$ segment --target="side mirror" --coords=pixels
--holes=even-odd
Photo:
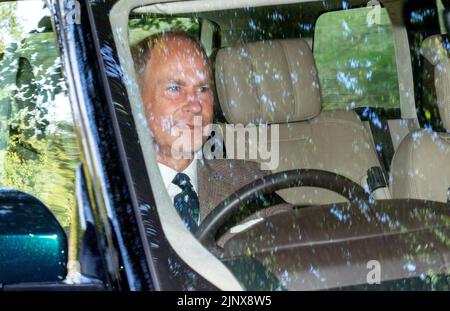
[[[8,284],[61,281],[65,278],[67,270],[67,236],[55,217],[45,205],[35,197],[20,191],[8,189],[0,189],[0,284]]]

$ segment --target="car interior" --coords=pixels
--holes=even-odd
[[[335,172],[349,178],[367,189],[368,172],[374,167],[382,169],[386,182],[384,191],[378,191],[375,198],[426,198],[446,202],[448,189],[440,190],[440,196],[433,194],[427,197],[420,196],[414,191],[409,195],[392,185],[405,184],[398,173],[389,171],[392,162],[396,167],[407,166],[402,172],[409,171],[408,158],[402,155],[405,143],[414,131],[420,128],[417,114],[411,116],[410,110],[415,112],[415,107],[403,108],[414,101],[398,103],[397,112],[383,111],[383,103],[376,103],[372,106],[349,109],[347,104],[343,109],[323,109],[322,104],[323,91],[313,52],[314,36],[313,27],[284,33],[279,29],[279,34],[262,34],[256,29],[252,35],[252,27],[245,24],[268,25],[267,16],[283,16],[283,23],[294,22],[297,18],[305,25],[314,25],[326,11],[340,10],[343,4],[339,1],[328,1],[325,9],[323,4],[308,2],[299,5],[269,6],[178,15],[185,18],[195,16],[202,21],[199,39],[207,47],[211,47],[211,58],[214,65],[217,100],[215,109],[220,121],[231,124],[252,124],[278,125],[280,129],[279,145],[281,157],[278,171],[303,168],[320,169]],[[443,34],[440,39],[434,35],[424,39],[422,45],[427,45],[427,49],[421,48],[421,57],[430,72],[423,80],[428,80],[429,94],[434,95],[440,118],[446,125],[446,85],[448,76],[445,65],[448,60],[445,39]],[[280,191],[281,196],[288,202],[294,204],[317,204],[343,201],[334,194],[322,189],[299,189]],[[399,27],[394,19],[402,19],[397,13],[399,1],[386,1],[383,8],[391,17],[392,28]],[[367,15],[367,1],[350,1],[351,9],[362,8]],[[381,134],[371,126],[371,117],[381,124]],[[404,85],[411,85],[413,77],[399,76],[398,81],[409,79]],[[438,136],[445,140],[446,127]],[[378,154],[377,149],[392,149]],[[406,38],[393,38],[398,42]],[[300,157],[295,150],[302,150]],[[274,24],[267,26],[274,28],[279,25]],[[165,10],[171,10],[168,3]],[[397,68],[401,66],[398,59]]]
[[[450,166],[449,136],[450,128],[450,95],[449,91],[450,83],[450,58],[448,36],[442,35],[433,35],[425,39],[422,44],[422,53],[425,65],[428,70],[428,74],[424,76],[425,82],[429,86],[430,98],[438,109],[444,131],[436,131],[432,129],[418,129],[409,133],[402,141],[392,160],[391,183],[391,190],[394,198],[413,198],[445,202],[449,202]]]
[[[259,262],[266,276],[264,289],[317,289],[343,287],[366,282],[355,272],[366,269],[364,259],[376,254],[391,264],[382,277],[386,281],[420,276],[423,271],[449,269],[450,250],[445,242],[429,248],[427,261],[416,252],[413,232],[423,230],[420,241],[437,239],[430,228],[432,222],[421,223],[429,214],[417,216],[417,209],[427,209],[441,221],[447,217],[450,200],[450,41],[442,20],[428,12],[441,12],[441,0],[428,2],[399,0],[373,1],[289,1],[285,4],[276,4],[272,1],[249,1],[244,5],[233,2],[212,5],[212,1],[200,1],[128,4],[132,9],[128,22],[129,46],[151,34],[172,29],[185,30],[197,37],[203,45],[213,64],[215,92],[215,123],[279,127],[279,137],[269,139],[269,145],[279,144],[279,165],[273,174],[294,170],[316,170],[334,173],[351,181],[350,187],[362,187],[374,205],[361,204],[355,212],[346,205],[350,198],[329,189],[311,186],[276,188],[277,194],[300,213],[280,213],[263,222],[254,223],[222,244],[221,259],[235,276],[248,271],[248,265],[242,261],[244,255]],[[405,253],[419,255],[414,271],[409,270]],[[334,40],[325,36],[331,29],[342,34]],[[242,287],[259,288],[255,284],[239,278]],[[293,237],[293,230],[300,227],[306,238]],[[389,216],[398,215],[397,224],[389,223]],[[220,282],[225,289],[228,278],[222,274]],[[256,143],[244,135],[247,147]],[[185,251],[187,262],[196,256]],[[340,183],[341,178],[329,179],[331,183]],[[265,160],[257,157],[258,162],[264,167]],[[369,240],[355,237],[378,236]],[[370,222],[368,214],[379,220]],[[347,255],[341,255],[343,247],[347,249]],[[225,146],[228,137],[222,132]],[[125,48],[124,55],[132,56]],[[150,172],[151,178],[159,178]]]

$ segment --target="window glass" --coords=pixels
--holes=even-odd
[[[132,17],[129,22],[129,34],[130,36],[129,41],[132,46],[145,38],[154,34],[164,32],[178,30],[187,32],[195,37],[198,37],[200,28],[198,18],[192,17],[193,18],[177,17],[151,17],[147,15]]]
[[[75,169],[80,160],[74,133],[74,128],[64,80],[61,74],[61,65],[56,37],[51,25],[50,12],[43,1],[5,2],[0,4],[0,73],[0,187],[13,188],[32,194],[45,203],[55,215],[65,230],[68,231],[71,223],[71,214],[75,206],[74,189],[74,177]]]
[[[353,287],[375,289],[426,289],[449,288],[445,284],[448,271],[440,270],[442,253],[450,253],[445,232],[441,231],[428,234],[429,225],[439,227],[441,222],[449,223],[446,200],[405,200],[405,196],[391,200],[390,185],[379,183],[384,177],[371,136],[371,130],[350,110],[360,107],[399,109],[399,88],[393,30],[387,11],[381,8],[360,8],[367,3],[358,1],[317,1],[293,4],[230,9],[179,13],[170,16],[169,11],[181,12],[175,1],[163,7],[172,20],[192,18],[213,23],[217,41],[208,63],[200,55],[197,43],[173,33],[141,54],[134,53],[136,37],[130,36],[131,49],[138,87],[128,90],[143,150],[153,150],[159,170],[149,169],[157,209],[174,207],[173,213],[160,213],[162,223],[190,230],[201,243],[226,266],[246,289],[288,290]],[[131,17],[130,30],[137,34],[136,25],[160,25],[163,18],[150,12]],[[175,233],[170,232],[176,251],[185,255],[191,251],[178,241],[180,236],[192,237],[185,231],[172,227]],[[223,133],[218,145],[200,130],[215,122],[211,128]],[[185,261],[199,272],[209,258],[189,257],[195,260]],[[151,34],[180,27],[153,26]],[[211,107],[224,115],[221,120],[211,118]],[[163,53],[148,52],[155,46],[164,46]],[[209,64],[213,68],[210,82],[207,78]],[[202,120],[196,126],[193,110]],[[384,126],[374,117],[374,126],[380,128]],[[146,62],[153,57],[160,57],[150,65]],[[393,126],[390,135],[399,135]],[[403,176],[418,177],[405,171]]]
[[[353,109],[359,107],[378,107],[388,109],[400,107],[393,29],[386,9],[360,8],[326,13],[320,16],[316,24],[314,39],[314,54],[321,84],[322,98],[322,106],[325,110],[334,109]]]

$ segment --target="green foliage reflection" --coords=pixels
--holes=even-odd
[[[40,21],[37,29],[30,32],[24,32],[21,21],[16,15],[17,5],[13,3],[0,5],[0,13],[3,29],[0,33],[0,70],[2,74],[0,80],[0,148],[0,187],[15,188],[34,195],[45,203],[52,211],[66,230],[70,227],[72,209],[75,205],[74,190],[74,171],[79,161],[79,157],[65,84],[61,74],[61,68],[55,34],[46,26],[48,17],[44,16]]]
[[[380,10],[380,24],[369,24],[367,18],[371,9],[363,8],[326,13],[319,18],[316,25],[314,48],[314,54],[319,73],[323,100],[322,104],[325,109],[353,109],[359,107],[367,107],[398,108],[400,104],[393,30],[389,17],[385,9]]]

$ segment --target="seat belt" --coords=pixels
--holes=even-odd
[[[387,183],[389,180],[389,175],[391,162],[395,152],[393,144],[387,119],[383,116],[381,114],[371,113],[368,119],[373,138],[378,159],[385,176]]]

